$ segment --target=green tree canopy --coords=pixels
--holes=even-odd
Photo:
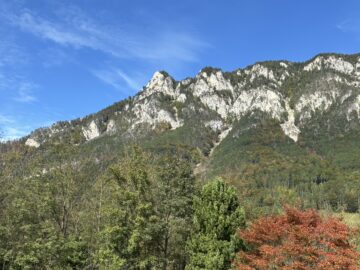
[[[212,270],[224,270],[230,268],[232,259],[233,259],[236,251],[240,250],[242,246],[242,241],[236,237],[236,230],[240,227],[244,227],[245,223],[244,210],[240,207],[235,188],[228,185],[221,180],[215,180],[205,185],[202,189],[199,195],[195,197],[194,202],[193,234],[187,244],[189,256],[189,262],[185,270],[197,270],[201,269]]]

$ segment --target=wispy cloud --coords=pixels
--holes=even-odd
[[[50,20],[35,14],[29,10],[23,10],[18,13],[12,13],[4,15],[11,24],[42,39],[51,41],[61,46],[72,47],[76,49],[84,48],[88,48],[106,53],[119,58],[135,58],[149,60],[163,60],[170,59],[178,61],[192,62],[198,60],[197,55],[201,49],[210,45],[189,33],[178,31],[171,31],[164,29],[154,29],[154,31],[126,31],[119,27],[115,27],[96,22],[79,9],[68,8],[63,17]]]
[[[11,115],[0,113],[0,141],[4,141],[17,139],[23,137],[27,135],[36,128],[41,127],[49,126],[56,121],[50,120],[40,121],[39,123],[30,119],[26,119],[28,117],[22,114],[15,115]]]
[[[343,32],[355,35],[357,39],[360,39],[360,19],[358,18],[349,18],[345,20],[338,24],[337,23],[337,28]]]
[[[27,134],[29,130],[24,130],[24,127],[21,127],[16,121],[13,117],[7,115],[1,114],[0,115],[0,141],[12,140],[18,138]]]
[[[45,49],[40,52],[39,51],[38,57],[42,62],[43,67],[48,68],[59,67],[65,64],[66,63],[73,63],[75,62],[73,58],[62,49],[58,48],[47,48],[49,49]]]
[[[37,101],[37,98],[35,94],[35,90],[39,88],[37,85],[25,77],[16,75],[9,72],[5,69],[0,69],[0,93],[4,101],[6,95],[11,98],[10,99],[16,102],[23,103],[31,103]]]
[[[7,37],[0,40],[0,111],[0,140],[12,140],[23,136],[27,134],[31,131],[31,126],[24,124],[24,122],[19,120],[18,117],[22,112],[13,113],[12,109],[9,110],[12,114],[5,113],[6,109],[4,108],[13,108],[14,103],[29,103],[36,100],[33,91],[36,88],[34,84],[24,76],[20,75],[22,67],[28,63],[29,57],[20,45],[16,42],[11,34],[4,34],[0,29],[0,35],[3,37]]]
[[[105,83],[110,85],[119,90],[125,89],[124,85],[125,86],[129,87],[134,90],[139,90],[140,88],[140,84],[139,84],[137,79],[131,77],[127,74],[121,70],[117,68],[111,68],[113,69],[93,70],[92,72],[95,76]]]
[[[25,103],[30,103],[36,101],[37,99],[33,93],[33,92],[37,87],[38,86],[31,82],[20,82],[20,83],[18,86],[18,91],[17,95],[14,99],[15,101]]]
[[[29,132],[29,130],[25,130],[24,128],[16,128],[8,126],[5,126],[3,131],[2,131],[4,135],[3,136],[1,139],[4,141],[13,140],[20,138],[28,134]]]
[[[14,123],[14,119],[11,117],[6,115],[0,114],[0,124],[3,124],[1,125],[5,124]]]
[[[21,65],[28,61],[28,57],[27,56],[20,47],[15,41],[11,40],[11,37],[7,37],[7,39],[4,39],[0,40],[0,68],[8,67],[10,64],[10,66]],[[1,36],[5,35],[4,33],[0,33]]]
[[[27,63],[28,59],[27,55],[24,51],[12,38],[7,36],[7,38],[0,41],[0,93],[3,95],[7,94],[14,96],[13,100],[20,102],[24,102],[28,103],[37,100],[33,93],[33,91],[38,87],[24,76],[20,75],[22,66]]]
[[[36,17],[28,11],[26,11],[18,15],[13,15],[8,17],[13,24],[19,26],[23,30],[31,33],[39,37],[50,40],[61,45],[68,46],[72,46],[76,48],[85,47],[90,47],[95,49],[99,49],[100,45],[96,40],[89,37],[80,32],[74,32],[66,30],[66,27],[46,20],[39,17]]]

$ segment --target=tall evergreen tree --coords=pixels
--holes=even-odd
[[[202,189],[199,196],[195,197],[194,204],[193,233],[187,244],[189,256],[189,262],[185,270],[198,270],[202,269],[211,270],[224,270],[230,268],[232,259],[237,251],[241,249],[242,245],[242,241],[236,237],[236,229],[244,227],[245,223],[244,212],[240,205],[234,188],[228,185],[221,180],[215,180],[205,185]]]

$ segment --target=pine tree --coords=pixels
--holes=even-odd
[[[193,222],[194,230],[190,239],[187,244],[189,256],[189,262],[185,270],[198,270],[202,269],[211,270],[222,270],[229,269],[235,254],[242,246],[242,241],[236,236],[236,229],[245,225],[244,211],[239,204],[235,189],[229,186],[221,180],[215,180],[205,185],[199,195],[194,200],[194,215]]]

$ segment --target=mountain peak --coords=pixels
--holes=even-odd
[[[149,82],[150,83],[151,81],[158,80],[162,80],[168,77],[172,77],[165,71],[156,71],[153,75]]]
[[[348,75],[352,74],[355,69],[354,64],[349,61],[340,55],[332,55],[328,54],[330,55],[319,55],[312,59],[309,63],[305,65],[304,70],[305,71],[321,70],[321,69],[325,68],[334,70]]]
[[[200,74],[202,74],[206,76],[204,77],[211,76],[211,74],[214,74],[218,72],[222,72],[223,71],[219,68],[216,68],[208,66],[203,68],[202,68],[199,73]]]
[[[163,71],[156,71],[153,75],[152,77],[145,87],[140,96],[140,98],[144,98],[151,95],[156,92],[161,92],[167,95],[173,96],[174,95],[175,87],[175,82],[174,80],[167,72]]]

